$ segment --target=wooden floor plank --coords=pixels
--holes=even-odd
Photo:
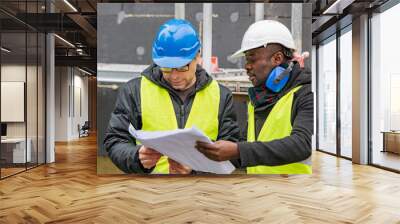
[[[96,172],[97,150],[95,136],[67,143],[57,143],[56,148],[56,163],[42,166],[0,181],[0,223],[212,223],[400,223],[400,175],[369,166],[356,165],[347,160],[340,159],[320,152],[313,152],[313,166],[314,174],[310,176],[304,175],[284,177],[280,176],[248,176],[244,175],[224,176],[149,177],[145,176],[119,175],[98,176]]]

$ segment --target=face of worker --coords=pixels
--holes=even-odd
[[[180,91],[185,90],[191,87],[195,84],[196,80],[196,74],[195,76],[196,68],[196,67],[200,59],[199,53],[195,58],[195,59],[191,61],[188,65],[188,67],[189,67],[187,71],[179,71],[176,69],[172,69],[172,71],[170,72],[161,72],[163,73],[163,77],[175,90],[179,90]]]
[[[284,59],[284,55],[283,55],[281,46],[272,44],[273,45],[267,45],[267,47],[256,48],[245,52],[246,58],[246,63],[245,68],[249,77],[249,79],[255,87],[262,86],[264,84],[273,68],[274,68],[282,63]]]

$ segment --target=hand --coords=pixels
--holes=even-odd
[[[172,174],[190,174],[192,170],[190,167],[183,165],[169,158],[168,157],[169,167],[169,173]]]
[[[163,154],[161,154],[153,149],[144,146],[140,146],[142,147],[139,150],[139,159],[144,168],[149,169],[155,166],[162,155]]]
[[[225,161],[227,160],[239,158],[239,152],[237,143],[232,142],[228,141],[220,140],[221,141],[217,141],[213,144],[211,144],[203,142],[196,142],[196,146],[195,147],[208,158],[215,161]]]

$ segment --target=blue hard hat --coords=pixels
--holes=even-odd
[[[161,25],[153,43],[152,56],[154,63],[161,67],[172,68],[176,68],[184,66],[191,62],[195,57],[199,50],[201,45],[197,33],[193,27],[188,21],[180,19],[172,19]]]

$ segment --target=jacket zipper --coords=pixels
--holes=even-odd
[[[180,121],[181,119],[180,125],[181,127],[179,128],[184,128],[185,124],[184,126],[185,115],[185,111],[183,103],[181,106],[180,104]]]

